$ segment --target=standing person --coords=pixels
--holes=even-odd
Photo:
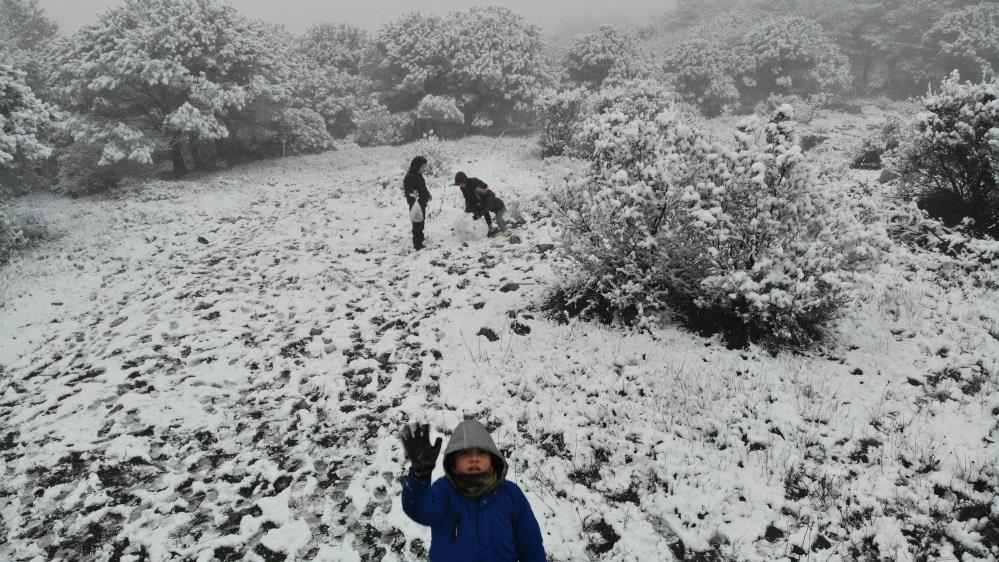
[[[412,212],[413,205],[419,203],[421,212],[418,220],[412,220],[413,247],[417,250],[423,249],[424,241],[424,226],[429,202],[432,198],[428,190],[423,175],[430,169],[427,159],[422,156],[417,156],[411,162],[410,167],[404,178],[403,189],[408,207]]]
[[[488,212],[485,212],[481,209],[479,200],[476,194],[476,189],[480,187],[489,188],[482,180],[474,177],[469,178],[463,171],[456,172],[454,185],[459,186],[465,201],[465,207],[464,212],[473,214],[473,218],[477,220],[482,215],[487,223],[488,231],[492,234],[493,228],[491,218]]]
[[[431,446],[429,438],[429,425],[404,427],[401,437],[411,468],[403,486],[402,503],[404,512],[417,523],[431,527],[431,540],[429,558],[431,562],[462,562],[470,560],[485,562],[545,562],[546,558],[540,528],[525,495],[517,485],[505,479],[508,467],[485,427],[476,421],[466,419],[456,427],[445,450],[443,466],[446,475],[431,484],[431,475],[441,448],[441,437]]]
[[[491,212],[495,214],[498,230],[490,230],[490,236],[494,235],[498,233],[502,236],[510,236],[505,219],[505,205],[502,200],[498,198],[492,190],[488,189],[488,186],[483,185],[476,188],[475,193],[479,201],[480,210],[487,215]]]

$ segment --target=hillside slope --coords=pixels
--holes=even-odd
[[[551,228],[540,201],[558,166],[538,161],[530,139],[475,139],[447,144],[456,168],[486,179],[508,203],[517,202],[526,220],[511,239],[489,239],[468,224],[448,171],[427,183],[435,196],[425,252],[412,252],[399,182],[409,148],[350,149],[317,156],[270,161],[177,183],[153,182],[108,200],[27,199],[61,236],[14,260],[0,321],[0,558],[7,560],[423,560],[430,532],[405,518],[398,499],[405,461],[395,432],[408,420],[426,420],[443,435],[465,416],[486,422],[538,516],[550,556],[558,561],[703,559],[762,560],[916,559],[921,552],[993,561],[999,548],[996,450],[999,371],[999,306],[995,289],[974,288],[946,271],[886,269],[859,293],[823,351],[774,356],[755,348],[737,351],[669,326],[642,332],[547,319],[536,307],[554,278]]]

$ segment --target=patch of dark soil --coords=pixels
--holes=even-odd
[[[497,341],[499,338],[493,330],[487,327],[483,327],[478,331],[476,335],[486,337],[488,341],[493,342]]]
[[[598,466],[596,464],[592,466],[583,468],[578,468],[568,473],[567,476],[571,481],[585,486],[590,487],[601,478]]]
[[[262,544],[258,544],[253,550],[253,552],[265,560],[265,562],[282,562],[288,558],[285,554],[273,551]]]
[[[538,441],[538,446],[550,456],[555,456],[567,459],[571,458],[571,454],[568,450],[562,433],[543,433]]]
[[[584,529],[591,534],[591,538],[587,547],[587,550],[595,555],[600,555],[610,551],[621,538],[612,527],[603,519],[590,524],[584,525]]]
[[[881,446],[881,442],[874,438],[861,438],[857,444],[857,448],[847,457],[854,462],[869,464],[871,461],[871,450]]]

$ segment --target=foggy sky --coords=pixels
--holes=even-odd
[[[454,11],[463,11],[473,6],[499,5],[508,7],[531,23],[541,26],[546,33],[555,33],[576,27],[607,21],[617,23],[626,21],[641,22],[664,12],[671,2],[651,0],[427,0],[420,2],[397,0],[232,0],[232,4],[246,16],[285,25],[293,32],[300,33],[315,23],[324,21],[349,23],[374,32],[382,25],[406,13],[417,11],[445,14]],[[39,6],[45,11],[45,15],[59,23],[61,33],[70,34],[83,26],[94,22],[100,12],[119,4],[119,0],[39,0]]]

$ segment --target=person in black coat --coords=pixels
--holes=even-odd
[[[465,201],[465,213],[471,213],[476,221],[481,215],[487,223],[489,233],[493,232],[492,220],[488,210],[482,208],[480,202],[479,198],[476,194],[476,188],[488,188],[487,184],[479,179],[474,177],[470,178],[463,172],[460,171],[456,173],[454,185],[459,186]]]
[[[422,156],[417,156],[411,162],[410,167],[403,181],[403,189],[408,208],[412,209],[414,204],[419,203],[425,219],[427,212],[428,204],[432,197],[428,190],[423,176],[429,169],[428,160]],[[412,221],[413,245],[416,250],[422,249],[424,242],[424,220]]]

